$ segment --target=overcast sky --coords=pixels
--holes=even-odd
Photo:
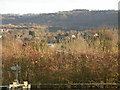
[[[120,0],[0,0],[0,13],[14,13],[18,14],[19,12],[19,14],[34,13],[50,13],[54,12],[63,11],[75,9],[83,9],[98,10],[104,10],[113,9],[117,10],[118,8],[118,1]]]

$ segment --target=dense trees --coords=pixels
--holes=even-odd
[[[118,82],[118,71],[117,73],[118,67],[118,63],[117,59],[118,53],[117,48],[117,31],[107,30],[100,30],[96,31],[88,31],[94,33],[90,35],[91,39],[90,37],[91,42],[83,39],[82,37],[73,41],[74,42],[67,43],[63,43],[63,46],[67,48],[62,50],[58,50],[58,49],[53,50],[47,46],[46,42],[43,40],[39,41],[41,42],[35,41],[29,42],[25,44],[25,43],[18,41],[8,41],[6,37],[3,41],[3,84],[7,84],[12,82],[15,78],[15,72],[11,70],[10,71],[10,67],[15,65],[17,64],[22,68],[19,72],[19,79],[20,81],[27,80],[32,84],[47,83],[70,83],[91,82],[102,82],[100,81],[107,82]],[[99,37],[93,40],[93,36],[91,36],[98,32],[99,36]]]
[[[27,14],[29,15],[22,15],[22,18],[21,15],[15,15],[17,16],[11,15],[2,15],[3,18],[2,23],[5,24],[9,24],[9,23],[13,24],[18,25],[22,23],[28,25],[36,25],[49,26],[49,29],[50,31],[65,30],[63,31],[68,30],[72,30],[70,29],[76,30],[80,30],[95,29],[99,26],[106,25],[113,27],[117,27],[118,25],[118,11],[110,10],[101,11],[97,10],[93,11],[79,10],[74,10],[70,11],[66,11],[55,13],[41,14],[31,15]],[[11,16],[16,19],[11,19],[10,16]]]

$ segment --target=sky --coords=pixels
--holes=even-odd
[[[6,13],[12,14],[10,13],[15,14],[20,14],[35,13],[37,14],[42,13],[51,13],[61,11],[67,11],[75,9],[82,9],[97,10],[106,10],[110,9],[114,10],[112,9],[118,10],[118,4],[119,0],[0,0],[0,13],[3,14],[8,14]]]

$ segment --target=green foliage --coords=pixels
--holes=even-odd
[[[33,31],[29,31],[29,35],[35,36],[35,32]]]

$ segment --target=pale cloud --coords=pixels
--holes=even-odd
[[[27,13],[42,13],[62,11],[76,9],[84,9],[97,10],[112,9],[118,9],[118,1],[120,0],[0,0],[0,13],[22,13],[20,14]]]

